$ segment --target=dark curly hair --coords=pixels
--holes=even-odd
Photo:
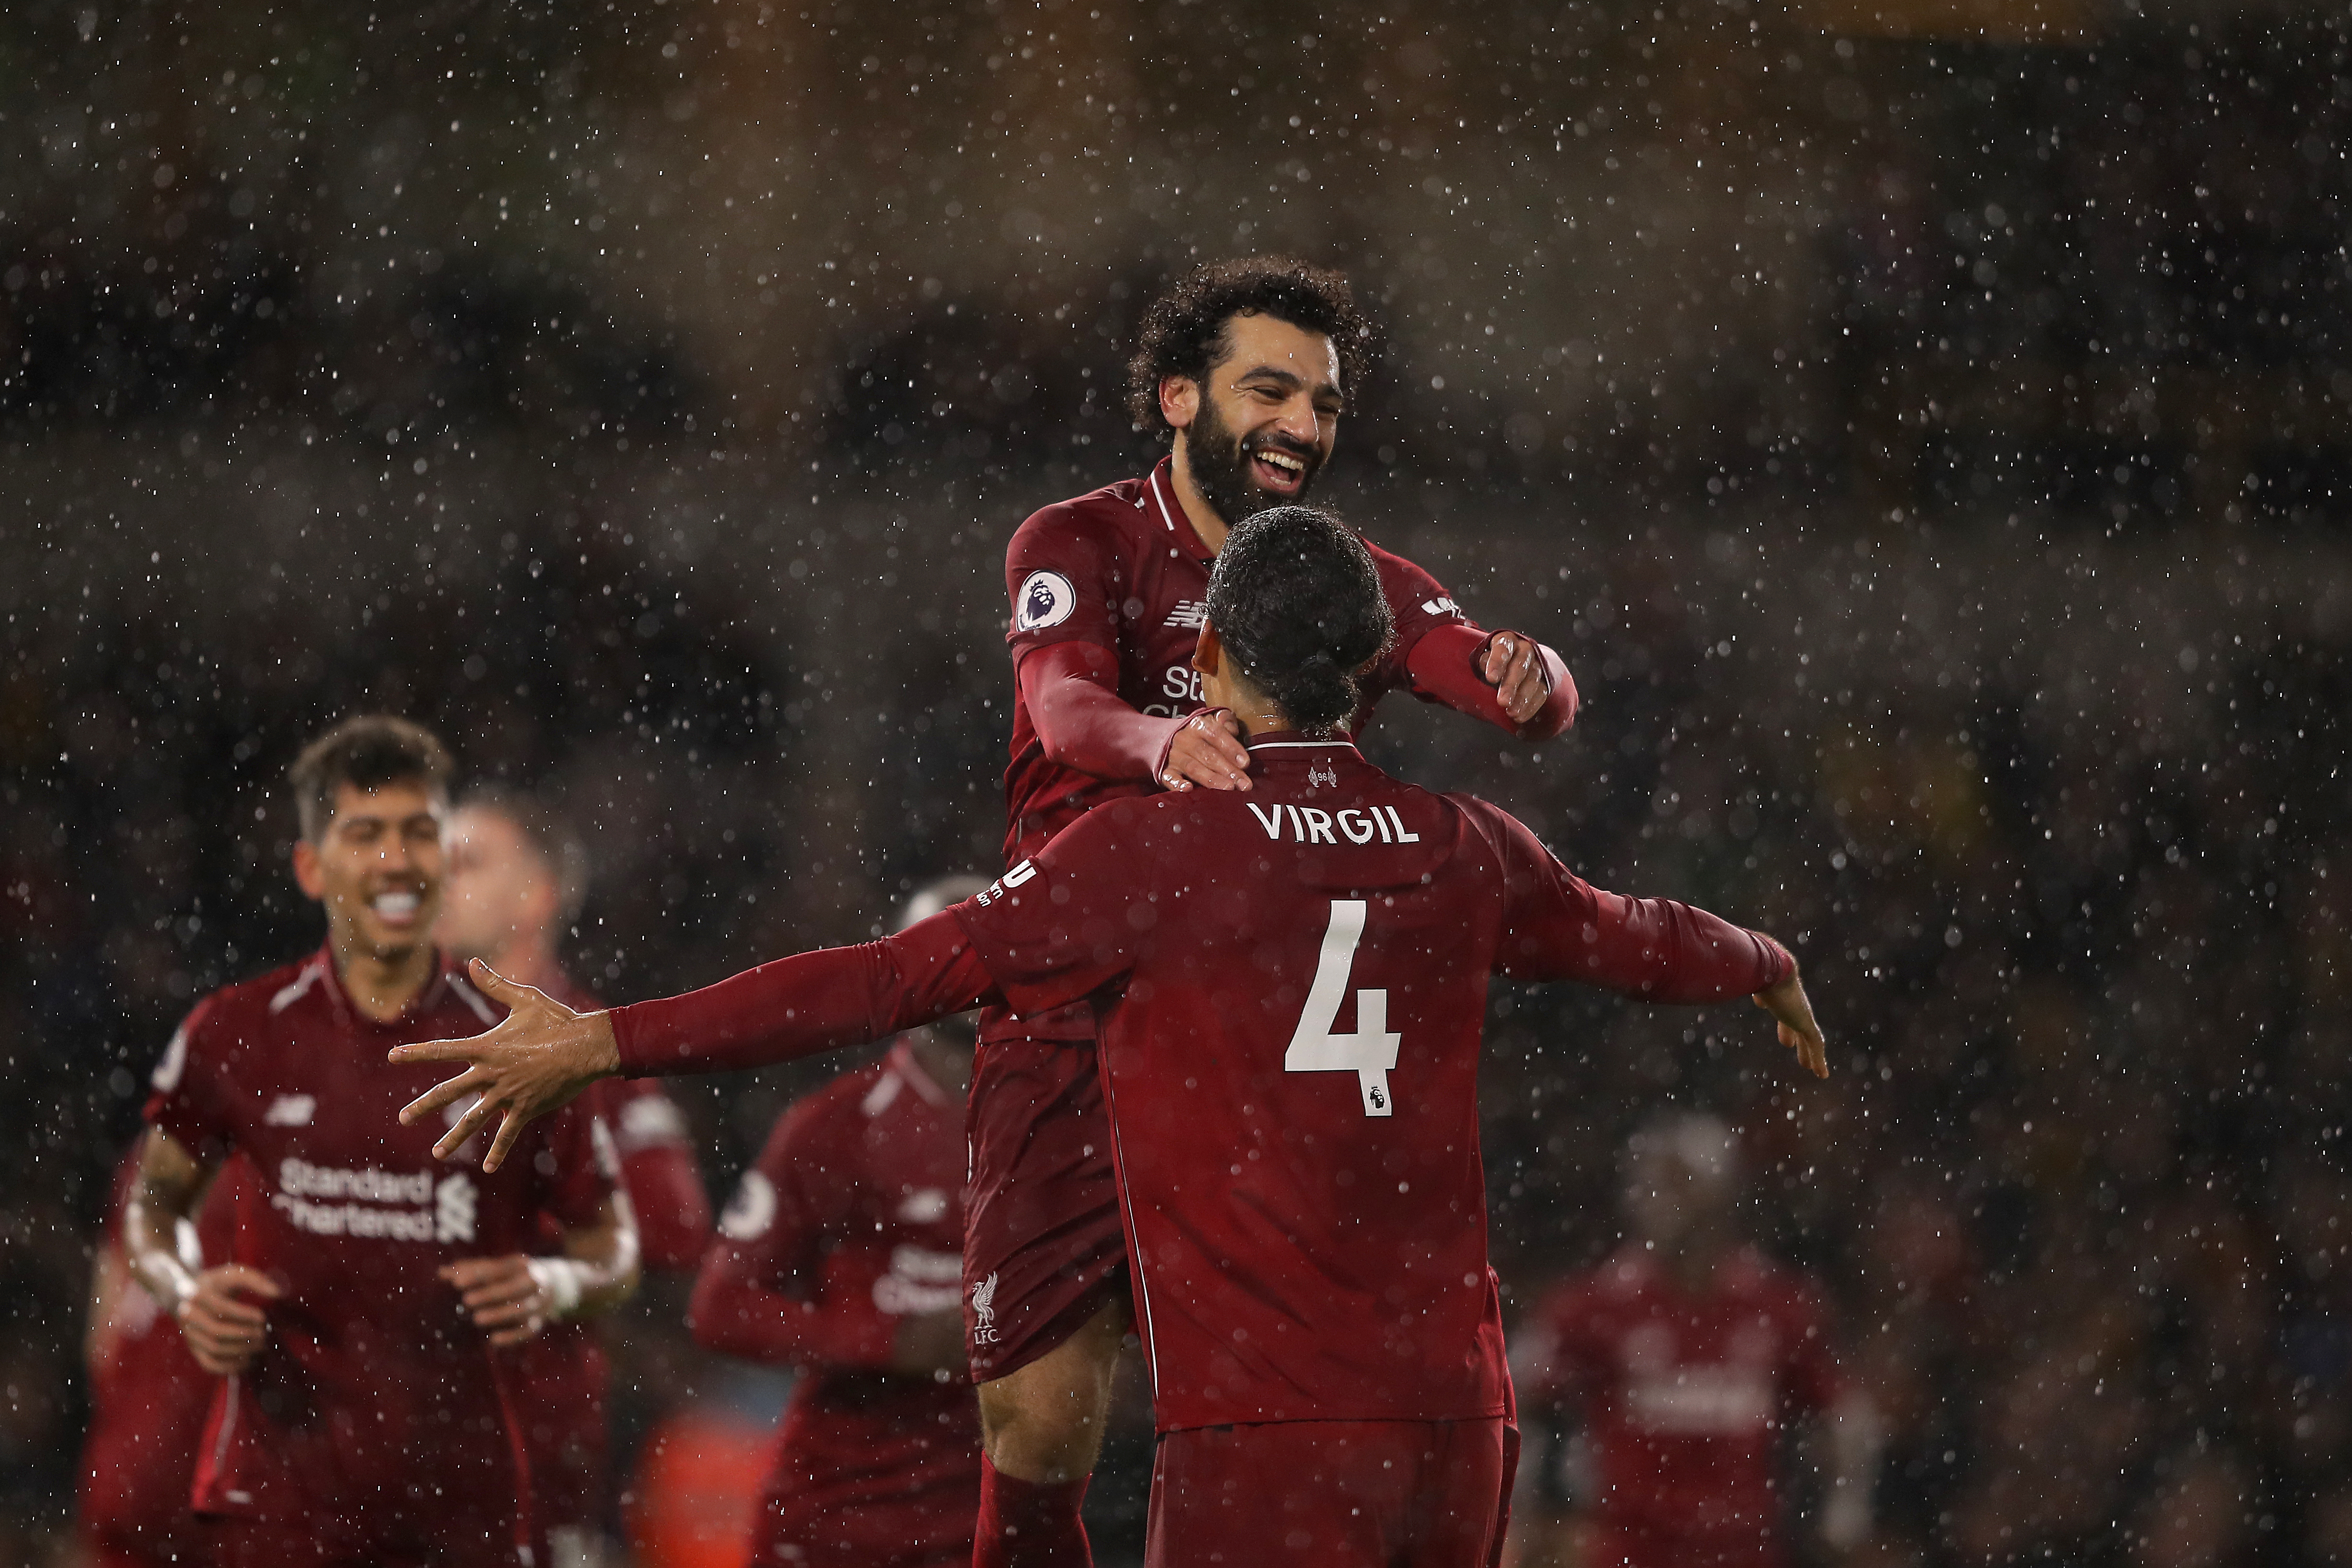
[[[334,816],[340,787],[345,784],[369,793],[394,783],[416,783],[435,799],[446,800],[452,767],[450,755],[436,736],[412,721],[388,715],[362,715],[346,718],[306,746],[288,770],[302,836],[314,844],[320,842]]]
[[[1260,511],[1234,526],[1217,557],[1207,592],[1207,617],[1239,669],[1302,733],[1325,735],[1352,716],[1362,699],[1358,673],[1386,648],[1393,632],[1392,616],[1370,552],[1356,532],[1331,513],[1291,505]]]
[[[1181,375],[1201,382],[1229,350],[1228,323],[1236,315],[1263,314],[1330,339],[1339,360],[1342,388],[1351,396],[1370,369],[1373,356],[1370,325],[1356,307],[1350,287],[1342,274],[1287,256],[1252,256],[1202,266],[1180,280],[1146,308],[1128,369],[1129,413],[1139,428],[1161,426],[1157,389],[1165,378]]]

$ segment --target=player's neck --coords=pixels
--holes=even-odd
[[[344,993],[360,1014],[380,1023],[399,1018],[430,982],[436,973],[437,956],[433,946],[425,943],[392,955],[379,955],[356,940],[331,940],[331,950]]]
[[[1227,524],[1205,498],[1192,477],[1184,432],[1176,434],[1171,455],[1171,478],[1180,507],[1205,549],[1213,556],[1220,550],[1230,530]]]

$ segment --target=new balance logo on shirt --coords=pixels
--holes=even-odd
[[[1198,630],[1206,624],[1208,609],[1205,602],[1180,599],[1163,622],[1164,627]]]
[[[276,1126],[308,1126],[312,1121],[316,1108],[316,1097],[307,1094],[280,1094],[265,1112],[265,1124]]]

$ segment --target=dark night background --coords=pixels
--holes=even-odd
[[[320,926],[288,875],[284,767],[303,739],[345,711],[383,706],[434,724],[469,773],[546,790],[588,831],[598,866],[574,967],[615,999],[682,989],[798,946],[864,938],[914,879],[995,864],[1008,719],[1001,550],[1027,512],[1152,460],[1119,407],[1127,338],[1150,291],[1195,259],[1283,249],[1349,269],[1386,333],[1321,498],[1433,570],[1483,622],[1526,627],[1563,652],[1586,697],[1577,729],[1539,750],[1392,702],[1371,750],[1417,781],[1477,789],[1522,815],[1595,883],[1692,899],[1793,938],[1833,1043],[1831,1082],[1797,1082],[1754,1011],[1651,1012],[1563,987],[1496,994],[1488,1146],[1497,1261],[1515,1302],[1612,1242],[1614,1149],[1640,1113],[1666,1101],[1724,1111],[1747,1136],[1758,1237],[1826,1278],[1855,1367],[1893,1422],[1874,1563],[2352,1563],[2352,1186],[2343,1141],[2352,1016],[2345,728],[2352,632],[2352,68],[2340,9],[2292,5],[1431,3],[1296,7],[723,4],[30,4],[0,26],[0,1561],[67,1561],[89,1248],[154,1058],[195,996],[307,949]],[[680,1086],[721,1194],[807,1070]]]

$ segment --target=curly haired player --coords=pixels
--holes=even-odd
[[[1169,435],[1170,454],[1148,474],[1040,510],[1010,540],[1006,568],[1017,690],[1008,771],[1006,865],[1020,863],[1092,806],[1163,790],[1250,789],[1251,758],[1234,716],[1205,709],[1192,656],[1203,617],[1210,570],[1233,523],[1263,507],[1303,500],[1330,458],[1347,402],[1370,367],[1370,331],[1341,275],[1287,258],[1255,257],[1201,267],[1147,308],[1129,370],[1130,413]],[[967,1122],[974,1161],[965,1251],[965,1291],[987,1293],[985,1317],[972,1300],[967,1324],[989,1455],[978,1563],[1087,1562],[1078,1507],[1097,1453],[1130,1296],[1087,1009],[1074,1007],[1022,1018],[1000,1007],[985,1013]],[[1384,693],[1404,689],[1536,741],[1564,732],[1576,712],[1576,688],[1559,656],[1521,632],[1479,629],[1432,576],[1368,542],[1395,629],[1342,727],[1356,733]]]

